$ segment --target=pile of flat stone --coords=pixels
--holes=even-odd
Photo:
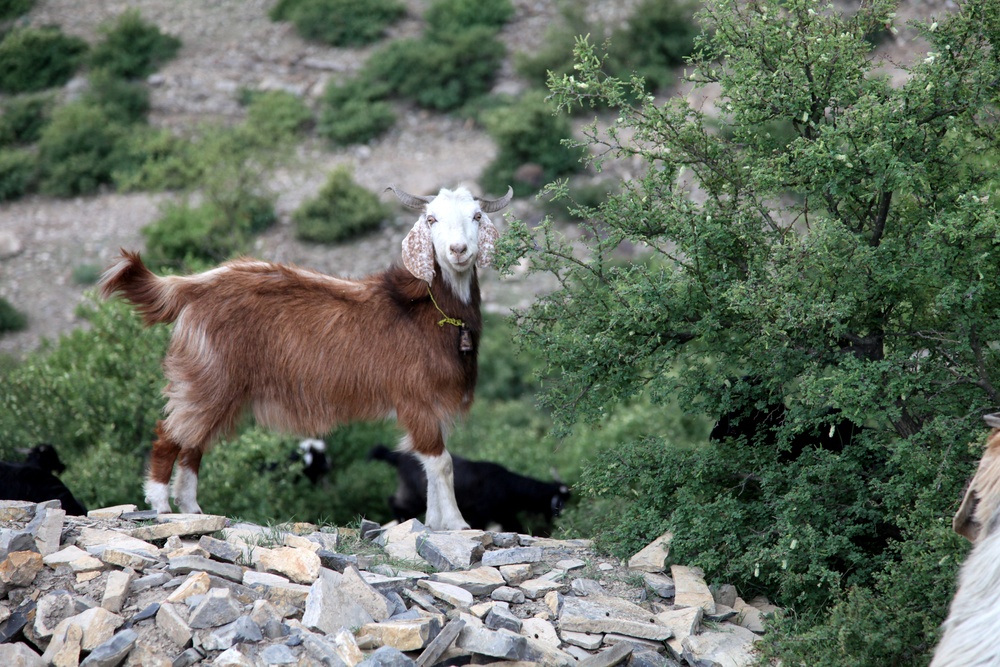
[[[120,664],[145,667],[313,665],[351,666],[529,663],[553,666],[734,666],[751,664],[763,616],[776,610],[762,601],[742,602],[730,586],[711,591],[697,569],[675,566],[663,571],[670,536],[655,541],[624,566],[594,555],[587,540],[555,540],[477,530],[433,532],[415,520],[385,527],[363,521],[360,529],[321,529],[306,523],[267,528],[209,515],[162,515],[125,506],[92,511],[87,517],[67,517],[56,502],[38,504],[0,500],[0,666],[115,667]],[[345,554],[369,538],[380,546]]]

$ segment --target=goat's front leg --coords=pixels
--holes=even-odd
[[[157,423],[156,432],[157,438],[153,443],[149,469],[146,482],[144,486],[145,498],[152,508],[159,513],[171,513],[171,508],[169,502],[169,483],[175,462],[181,449],[180,445],[166,434],[163,421]]]
[[[469,524],[464,520],[458,507],[454,491],[454,478],[452,457],[445,448],[439,455],[425,455],[418,452],[416,454],[424,468],[427,479],[427,502],[426,523],[433,530],[463,530],[469,528]]]

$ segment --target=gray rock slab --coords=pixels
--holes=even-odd
[[[467,624],[460,632],[456,645],[461,648],[472,653],[509,660],[525,660],[527,653],[527,641],[525,637],[506,630],[500,630],[494,631],[484,627]]]
[[[752,632],[740,626],[725,623],[718,626],[718,631],[707,631],[687,637],[682,642],[684,659],[693,665],[701,666],[738,667],[747,667],[755,663],[756,657],[752,646],[759,638]]]
[[[525,595],[521,590],[507,586],[501,586],[493,590],[490,594],[490,598],[496,601],[500,601],[517,604],[521,604],[525,602]]]
[[[154,572],[133,580],[130,585],[130,593],[135,594],[153,588],[162,586],[172,579],[171,574],[164,572]]]
[[[95,648],[81,663],[81,667],[115,667],[123,661],[135,645],[138,639],[138,633],[130,629],[126,629],[117,633],[112,637]]]
[[[217,539],[208,535],[202,535],[199,540],[198,545],[208,553],[212,558],[229,563],[234,563],[241,557],[243,553],[241,549],[224,540]]]
[[[398,650],[387,646],[376,650],[363,661],[359,663],[356,667],[411,667],[416,664],[413,660]]]
[[[435,597],[441,599],[455,607],[461,609],[468,609],[474,602],[473,596],[467,591],[454,585],[426,580],[421,580],[418,584],[418,586],[427,590]]]
[[[727,607],[734,608],[736,604],[736,600],[738,596],[738,593],[734,585],[729,584],[723,584],[712,590],[713,596],[717,604],[723,605]]]
[[[606,591],[598,581],[587,578],[576,578],[571,581],[570,589],[575,595],[584,597],[594,595],[599,596],[606,595]]]
[[[347,566],[358,566],[358,559],[356,555],[341,554],[325,549],[321,549],[316,552],[320,560],[321,566],[342,573]]]
[[[578,662],[578,667],[613,667],[622,663],[628,659],[634,650],[634,645],[624,642],[616,645],[610,648]]]
[[[277,665],[294,664],[299,661],[292,649],[284,644],[276,644],[265,647],[258,656],[264,665]]]
[[[199,556],[179,556],[169,559],[167,570],[174,574],[186,574],[192,571],[202,571],[208,574],[217,576],[237,582],[243,582],[244,568],[234,564],[224,563]]]
[[[522,621],[512,613],[506,603],[497,603],[492,607],[484,620],[486,627],[492,630],[504,629],[516,633],[520,633],[522,625]]]
[[[387,598],[366,582],[357,568],[350,566],[341,574],[341,581],[340,585],[346,595],[352,598],[376,621],[384,621],[390,617],[395,607]]]
[[[0,665],[7,667],[46,667],[46,664],[40,655],[34,651],[26,643],[14,643],[12,644],[0,644]]]
[[[669,554],[669,549],[672,538],[672,533],[668,531],[653,541],[629,559],[628,565],[630,569],[654,573],[665,572],[665,561]]]
[[[497,568],[487,566],[475,568],[476,569],[434,573],[430,576],[432,580],[457,586],[476,596],[484,596],[489,595],[498,588],[505,586],[506,582]]]
[[[301,622],[308,628],[329,634],[334,633],[342,628],[353,629],[374,621],[370,613],[341,587],[345,575],[328,569],[322,569],[319,578],[311,585],[305,604],[305,608]]]
[[[675,587],[674,604],[678,606],[692,607],[699,606],[708,614],[715,614],[715,600],[705,581],[703,573],[701,569],[678,565],[674,565],[670,568]]]
[[[564,588],[564,584],[559,581],[555,581],[548,579],[536,578],[538,579],[530,579],[519,584],[518,586],[524,593],[527,598],[533,600],[542,598],[547,594],[554,591],[559,591]]]
[[[242,605],[236,600],[228,589],[222,588],[211,588],[200,603],[192,609],[188,621],[189,628],[197,629],[218,627],[235,621],[242,613]]]
[[[655,592],[660,598],[672,598],[675,594],[675,585],[673,580],[669,577],[662,574],[643,572],[643,579],[646,586]]]
[[[592,651],[599,649],[603,642],[603,635],[599,634],[585,633],[562,630],[560,633],[561,638],[564,643],[580,647],[581,648]]]
[[[66,515],[65,510],[47,508],[38,512],[28,528],[35,534],[35,543],[38,551],[43,557],[56,552],[59,548],[61,535]]]
[[[129,534],[133,537],[143,540],[152,540],[165,539],[172,536],[194,535],[216,532],[226,527],[227,519],[222,516],[197,514],[159,514],[156,518],[157,524],[133,529]]]
[[[186,609],[179,605],[164,603],[159,606],[156,616],[156,625],[174,644],[183,649],[190,645],[193,635],[191,628],[187,625]]]
[[[428,644],[420,655],[415,661],[418,667],[429,667],[437,663],[438,659],[454,644],[465,625],[465,621],[461,619],[453,619],[447,623],[438,635]]]
[[[484,552],[481,561],[483,566],[492,566],[497,567],[507,565],[522,564],[540,562],[543,558],[543,550],[539,547],[514,547],[512,548],[491,550]]]
[[[483,553],[482,543],[450,532],[423,533],[417,537],[415,543],[417,553],[439,571],[467,570]]]
[[[558,621],[560,629],[588,633],[616,633],[638,638],[662,641],[672,636],[672,630],[656,622],[651,612],[624,600],[612,597],[596,597],[580,598],[565,596]]]

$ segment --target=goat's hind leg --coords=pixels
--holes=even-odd
[[[148,473],[144,488],[146,501],[150,504],[151,508],[160,513],[171,513],[171,508],[169,502],[169,483],[175,462],[182,449],[166,432],[164,423],[161,419],[157,424],[156,431],[157,438],[153,443]]]
[[[173,488],[173,496],[181,512],[186,513],[199,514],[203,512],[197,502],[198,476],[202,454],[201,450],[197,448],[184,448],[181,452]]]

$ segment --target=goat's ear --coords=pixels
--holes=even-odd
[[[405,267],[417,278],[431,284],[434,278],[434,251],[430,228],[425,216],[421,216],[402,242],[402,258]]]
[[[975,510],[978,503],[978,499],[970,481],[967,487],[961,504],[953,519],[952,526],[954,531],[974,543],[977,539],[980,527],[974,520]]]
[[[492,266],[495,244],[499,237],[499,233],[496,227],[483,215],[479,223],[478,230],[478,243],[479,249],[476,263],[478,267],[483,268]]]

